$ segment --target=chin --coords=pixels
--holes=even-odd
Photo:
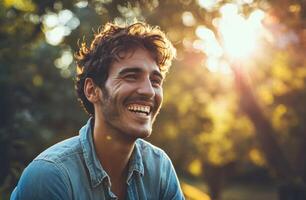
[[[147,131],[146,133],[142,133],[138,138],[144,139],[145,138],[149,137],[151,134],[151,132],[148,133]]]
[[[130,132],[132,133],[131,135],[136,139],[140,138],[143,139],[149,137],[151,134],[151,130],[146,130],[142,131],[136,130],[138,131]]]

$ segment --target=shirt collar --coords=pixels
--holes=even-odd
[[[101,165],[99,160],[96,154],[93,142],[92,131],[91,124],[93,124],[92,122],[93,118],[90,118],[84,126],[79,130],[81,145],[82,145],[84,160],[89,172],[91,183],[93,187],[96,187],[107,177],[109,182],[109,178],[106,172]],[[143,164],[140,144],[136,141],[134,147],[129,163],[129,168],[127,180],[128,185],[132,176],[135,172],[138,173],[143,176],[144,174],[144,169]]]
[[[84,160],[89,172],[91,183],[93,187],[97,187],[106,177],[108,177],[107,173],[104,171],[97,157],[94,146],[93,141],[91,124],[91,120],[93,120],[93,118],[91,118],[87,121],[86,125],[81,128],[79,132],[80,136],[80,139],[83,151]]]
[[[133,152],[130,159],[129,164],[129,169],[128,173],[127,182],[129,184],[131,178],[134,173],[134,172],[138,173],[143,176],[144,174],[144,170],[142,158],[141,149],[140,145],[136,140],[134,147]]]

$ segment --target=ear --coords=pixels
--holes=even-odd
[[[84,88],[84,93],[86,97],[88,100],[89,101],[94,104],[95,103],[99,101],[100,100],[101,90],[94,82],[92,78],[87,78],[85,79]]]

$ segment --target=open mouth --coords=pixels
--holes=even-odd
[[[131,104],[129,105],[128,105],[127,109],[131,112],[144,116],[149,116],[149,115],[151,111],[151,107],[146,105],[136,104]]]

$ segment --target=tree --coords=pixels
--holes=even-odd
[[[265,168],[287,177],[287,187],[281,191],[281,197],[287,196],[282,192],[292,188],[301,188],[306,181],[306,159],[304,155],[306,146],[305,117],[305,62],[305,1],[267,1],[263,0],[245,1],[239,5],[239,13],[248,18],[258,7],[268,15],[264,23],[267,36],[259,55],[243,66],[247,74],[240,76],[241,71],[227,71],[226,63],[222,61],[219,68],[211,68],[210,53],[202,50],[211,44],[205,43],[200,31],[216,35],[216,40],[222,40],[215,25],[220,17],[220,11],[229,1],[218,1],[210,4],[205,1],[102,1],[96,0],[88,1],[32,1],[28,0],[20,1],[4,0],[0,7],[0,71],[1,111],[0,142],[1,158],[0,179],[2,197],[6,199],[15,185],[23,168],[41,151],[52,144],[73,134],[87,117],[78,106],[73,89],[74,63],[71,58],[77,47],[76,41],[84,36],[86,41],[90,40],[89,35],[103,23],[114,20],[119,23],[132,21],[136,18],[160,26],[174,43],[178,51],[178,56],[165,83],[165,95],[164,106],[156,124],[151,141],[165,149],[170,155],[180,174],[187,176],[192,175],[206,180],[210,186],[211,196],[215,199],[220,198],[223,184],[234,175],[246,173],[244,165]],[[275,162],[274,155],[283,152],[284,156]],[[285,174],[288,168],[292,168],[293,177]],[[259,138],[271,137],[255,141],[256,133]],[[232,73],[236,73],[236,84]]]

